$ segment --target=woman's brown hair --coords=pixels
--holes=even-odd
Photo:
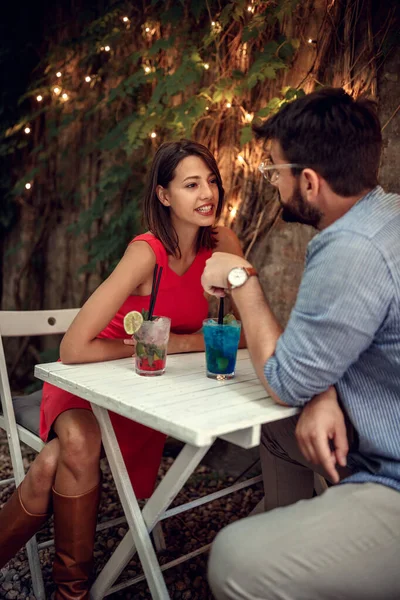
[[[178,236],[171,222],[169,208],[163,205],[157,197],[156,189],[158,185],[166,188],[175,176],[175,171],[179,163],[188,156],[197,156],[205,162],[216,178],[219,192],[219,198],[216,213],[216,221],[219,217],[223,208],[224,192],[221,176],[215,159],[211,152],[203,145],[193,141],[183,139],[179,141],[163,143],[158,149],[153,160],[144,199],[144,218],[146,226],[153,235],[160,240],[166,249],[168,254],[178,256],[180,255]],[[207,227],[200,227],[196,243],[196,253],[201,249],[212,249],[216,248],[215,230],[212,226]]]

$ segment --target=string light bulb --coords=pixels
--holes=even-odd
[[[85,79],[85,80],[88,84],[91,80],[91,77],[90,76],[86,76]]]
[[[250,12],[253,13],[254,11],[254,7],[252,5],[248,5],[247,9],[249,13]]]
[[[250,123],[253,119],[253,114],[249,113],[246,113],[245,116],[245,120]]]
[[[32,184],[28,182],[28,183],[25,184],[25,188],[28,190],[31,189],[32,185]]]
[[[150,137],[154,139],[154,138],[158,137],[157,136],[156,132],[152,132],[150,135]]]
[[[38,95],[36,98],[37,102],[41,102],[43,100],[43,96],[42,95]]]
[[[25,134],[29,134],[31,131],[30,127],[28,126],[24,128],[24,130]]]
[[[237,212],[238,209],[236,207],[232,207],[230,211],[230,215],[233,219],[236,216]]]
[[[150,31],[150,27],[146,27],[145,30],[146,33],[149,33]]]
[[[62,74],[59,70],[56,74],[56,77],[59,78],[63,75]]]
[[[104,49],[107,53],[108,52],[111,50],[110,45],[109,47],[108,45],[104,47]]]
[[[209,63],[204,63],[203,66],[205,70],[208,70],[210,66]]]
[[[145,65],[144,70],[146,73],[150,73],[151,72],[151,68],[148,66],[146,66]]]
[[[130,19],[126,16],[124,16],[122,20],[123,20],[123,22],[127,23],[129,20]]]
[[[55,95],[59,95],[61,93],[61,89],[60,88],[56,86],[56,87],[53,88],[53,92]]]
[[[215,27],[216,23],[215,21],[212,21],[211,24],[212,27]]]
[[[245,160],[243,156],[239,154],[237,158],[240,164],[244,164],[245,162]]]
[[[67,101],[69,98],[68,94],[64,92],[61,97],[64,100],[62,101]]]
[[[209,111],[209,107],[207,105],[205,108],[206,111]]]
[[[231,108],[232,104],[229,102],[227,102],[225,106],[227,107],[225,108],[229,108],[227,109]]]

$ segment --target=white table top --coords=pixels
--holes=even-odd
[[[80,365],[65,365],[60,362],[36,365],[35,376],[107,409],[111,410],[182,441],[197,446],[210,445],[216,437],[222,437],[247,448],[258,444],[261,424],[288,417],[296,413],[297,408],[287,408],[274,403],[257,378],[247,350],[238,351],[235,379],[218,382],[205,376],[205,353],[197,353],[168,356],[165,375],[158,377],[143,377],[136,374],[132,358]],[[243,430],[253,433],[245,444],[235,440],[235,433]]]

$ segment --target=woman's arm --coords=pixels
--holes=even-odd
[[[226,227],[222,226],[217,226],[217,233],[216,237],[217,241],[217,245],[213,252],[225,252],[243,257],[243,253],[240,242],[236,234],[230,229]]]
[[[117,359],[132,356],[132,348],[124,344],[123,340],[109,339],[97,339],[98,335],[108,324],[128,297],[144,282],[151,277],[155,263],[155,256],[149,245],[145,242],[135,242],[128,247],[123,257],[109,277],[101,284],[85,303],[63,338],[60,348],[60,357],[63,363],[86,363]]]

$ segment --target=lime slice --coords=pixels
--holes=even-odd
[[[235,316],[231,313],[226,314],[223,319],[223,324],[227,325],[235,321],[237,321],[236,320]]]
[[[143,322],[143,317],[141,313],[137,311],[131,311],[126,314],[124,318],[124,329],[127,334],[132,335],[139,330]]]
[[[222,373],[226,370],[229,364],[229,359],[225,357],[219,357],[221,358],[217,358],[217,364],[219,371],[222,371]]]

